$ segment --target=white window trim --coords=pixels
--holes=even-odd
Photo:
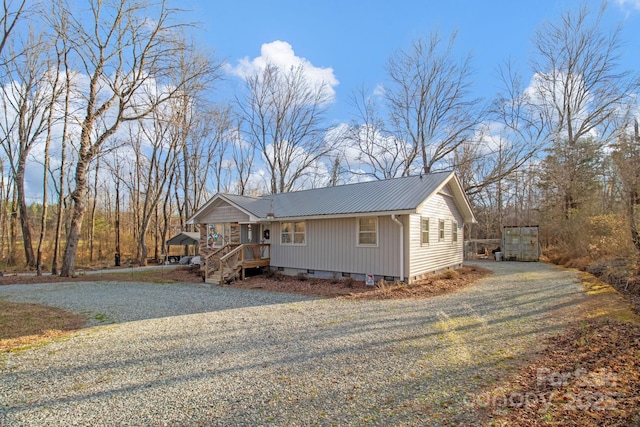
[[[420,220],[420,245],[423,246],[429,246],[431,241],[430,230],[431,226],[431,222],[429,217],[422,217],[421,215]],[[427,236],[428,241],[425,243],[423,240],[423,234],[424,232],[422,228],[423,222],[425,219],[428,223]]]
[[[379,218],[376,216],[373,217],[369,216],[360,217],[356,218],[356,247],[366,247],[370,248],[379,246]],[[360,244],[360,220],[363,219],[371,219],[371,218],[375,219],[375,230],[376,244]]]
[[[446,221],[443,219],[439,219],[438,222],[438,241],[441,242],[445,242],[446,240]]]
[[[306,246],[307,242],[306,233],[307,227],[305,221],[282,221],[280,224],[280,246]],[[295,243],[295,223],[304,223],[304,243]],[[283,224],[288,223],[292,224],[292,243],[285,243],[282,238],[283,234]]]
[[[452,240],[452,244],[457,244],[459,239],[459,233],[458,222],[456,221],[452,221],[452,228],[451,232]]]

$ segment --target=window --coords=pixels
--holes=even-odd
[[[457,242],[458,240],[458,226],[457,222],[453,221],[452,224],[452,242]]]
[[[282,222],[281,225],[281,244],[286,245],[304,245],[306,241],[305,236],[305,222]]]
[[[428,245],[429,243],[429,219],[427,218],[421,218],[421,244],[424,245]]]
[[[444,241],[445,239],[445,221],[443,220],[439,220],[439,241]]]
[[[377,246],[378,218],[376,217],[366,217],[364,218],[358,218],[358,246]]]
[[[207,224],[207,248],[220,248],[229,243],[231,235],[231,223],[220,223],[216,224]]]

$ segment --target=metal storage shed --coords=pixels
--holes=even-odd
[[[540,250],[539,247],[539,226],[504,226],[502,236],[502,247],[503,259],[507,261],[539,261]]]

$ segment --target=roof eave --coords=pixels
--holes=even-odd
[[[259,216],[252,212],[239,205],[227,197],[222,193],[217,193],[195,213],[188,219],[187,218],[186,224],[200,224],[197,221],[199,217],[203,215],[210,207],[214,203],[218,200],[222,200],[228,203],[237,209],[248,215],[255,222],[259,222]]]

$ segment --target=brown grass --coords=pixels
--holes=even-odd
[[[16,303],[0,300],[0,351],[9,351],[16,348],[60,337],[80,328],[87,322],[85,316],[68,312],[64,310],[37,304]]]

